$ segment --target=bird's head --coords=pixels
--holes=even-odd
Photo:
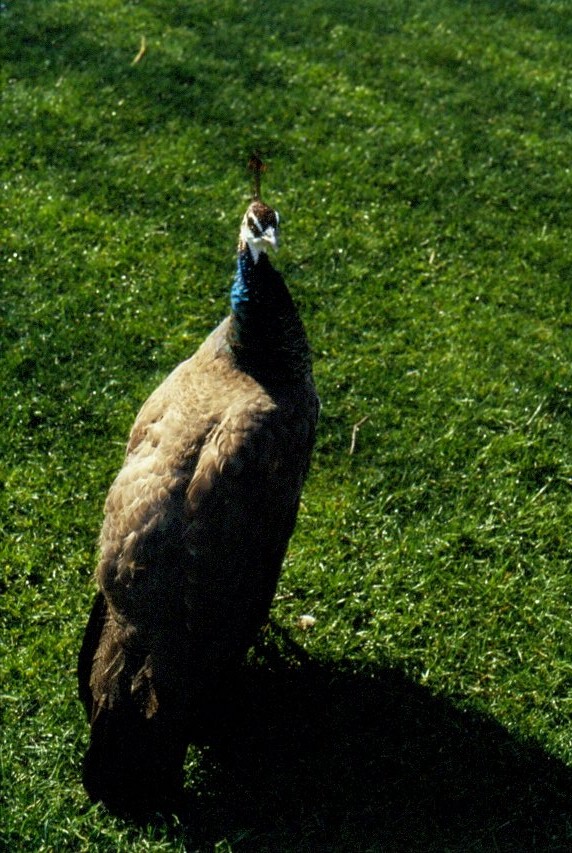
[[[258,199],[255,199],[248,208],[243,218],[240,230],[239,249],[248,248],[256,264],[261,253],[267,253],[269,247],[277,251],[279,243],[279,215],[276,211]]]

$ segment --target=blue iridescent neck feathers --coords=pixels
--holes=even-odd
[[[255,262],[249,249],[247,246],[239,248],[236,272],[233,280],[230,297],[232,311],[236,313],[244,303],[248,302],[250,295],[250,289]]]

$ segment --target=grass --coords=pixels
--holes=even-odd
[[[572,652],[569,579],[572,470],[570,171],[572,24],[565,0],[368,0],[354,7],[340,0],[281,3],[83,0],[8,0],[0,6],[2,192],[0,198],[2,387],[1,508],[2,844],[17,850],[411,851],[565,851],[571,844]],[[75,695],[75,659],[90,602],[102,505],[137,408],[163,375],[192,351],[227,310],[236,231],[250,191],[243,164],[254,146],[269,160],[265,195],[282,213],[284,246],[277,264],[290,282],[315,352],[315,373],[323,404],[318,445],[264,647],[252,658],[228,723],[215,744],[189,754],[189,815],[174,822],[133,827],[86,803],[78,771],[88,732]],[[317,618],[310,632],[296,628],[304,612]],[[148,53],[133,65],[144,35]]]

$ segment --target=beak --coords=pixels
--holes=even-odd
[[[262,239],[271,246],[274,251],[277,251],[279,246],[279,235],[278,230],[274,227],[268,227],[262,235]]]

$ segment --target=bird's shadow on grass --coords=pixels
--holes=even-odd
[[[296,647],[289,653],[269,642],[209,717],[202,757],[202,779],[190,790],[177,830],[185,832],[185,847],[192,850],[213,849],[213,843],[226,839],[232,851],[519,851],[562,851],[572,849],[572,773],[565,765],[545,754],[539,747],[518,741],[492,719],[456,708],[396,671],[382,668],[357,673],[348,665],[318,663]]]

